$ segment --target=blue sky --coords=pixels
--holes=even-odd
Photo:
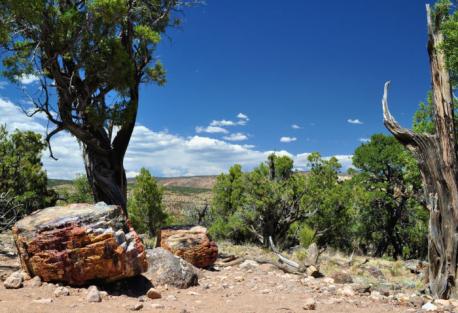
[[[158,55],[168,71],[168,82],[164,87],[142,86],[140,108],[137,122],[140,127],[134,136],[126,162],[128,172],[134,175],[142,165],[151,169],[156,176],[216,174],[237,161],[249,169],[261,161],[268,152],[277,151],[291,155],[298,162],[297,167],[304,167],[306,153],[318,150],[323,156],[340,155],[346,168],[355,148],[373,133],[386,132],[383,125],[380,101],[384,82],[392,79],[390,106],[393,114],[403,125],[410,126],[418,103],[424,99],[430,85],[426,40],[425,2],[392,0],[312,1],[293,0],[287,1],[208,0],[206,5],[184,10],[182,27],[170,30],[159,48]],[[20,104],[24,97],[17,87],[0,82],[0,121],[12,127],[39,129],[43,122],[37,119],[28,123],[12,106]],[[73,148],[67,151],[62,147],[60,162],[44,161],[52,177],[68,177],[83,169]],[[70,143],[71,139],[63,136],[57,139]],[[148,143],[155,143],[150,148],[145,148]]]
[[[390,78],[393,82],[390,97],[393,111],[401,122],[410,126],[413,113],[430,86],[426,48],[425,8],[422,1],[365,0],[353,1],[263,1],[261,7],[258,1],[209,0],[205,7],[187,10],[182,29],[170,32],[172,42],[164,42],[159,53],[167,68],[169,82],[165,88],[146,87],[142,95],[143,104],[139,116],[139,122],[161,129],[167,128],[183,134],[192,134],[196,125],[208,123],[214,119],[232,118],[240,111],[251,117],[251,122],[243,130],[251,135],[249,142],[262,149],[287,149],[293,153],[312,150],[327,154],[351,154],[359,143],[358,139],[383,130],[380,102],[383,83]],[[278,139],[283,136],[295,136],[298,141],[288,144],[281,144]],[[364,124],[352,125],[347,122],[348,118],[361,120]],[[294,122],[304,128],[296,131],[290,127]]]

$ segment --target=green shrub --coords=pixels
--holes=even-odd
[[[46,146],[39,134],[29,131],[24,132],[17,130],[10,135],[7,131],[5,127],[0,125],[0,193],[5,193],[14,198],[15,202],[19,205],[19,215],[28,214],[35,210],[41,209],[55,204],[57,200],[57,195],[53,190],[49,190],[47,185],[48,181],[46,172],[41,162],[41,155]]]
[[[67,198],[67,203],[93,203],[94,200],[91,187],[89,183],[86,175],[79,175],[72,181],[72,190],[68,193]]]
[[[148,233],[150,237],[155,236],[157,229],[165,225],[167,220],[167,215],[163,210],[162,198],[163,194],[162,188],[158,185],[156,180],[151,175],[147,169],[142,168],[139,174],[136,178],[136,183],[128,203],[128,208],[129,218],[137,232],[142,233]]]

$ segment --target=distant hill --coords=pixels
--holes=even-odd
[[[184,191],[188,188],[198,191],[199,190],[204,191],[212,189],[216,181],[216,176],[191,176],[189,177],[157,177],[157,179],[161,185],[162,185],[167,189],[175,189]],[[59,187],[71,184],[73,180],[57,179],[48,179],[48,186],[52,188]],[[131,185],[135,184],[135,178],[128,178],[128,184]]]
[[[211,190],[216,182],[216,175],[210,176],[199,176],[177,177],[157,177],[157,179],[161,185],[163,185],[166,189],[186,192],[187,191],[195,191],[193,192],[206,191]],[[71,184],[72,180],[56,179],[49,179],[48,182],[49,187],[59,187],[59,186]],[[339,175],[340,180],[346,180],[352,178],[347,174],[343,173]],[[131,185],[135,184],[135,178],[128,178],[128,184]],[[303,172],[304,175],[307,175],[307,172]]]

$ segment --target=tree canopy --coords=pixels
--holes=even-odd
[[[59,1],[37,0],[1,0],[0,5],[0,45],[3,50],[3,75],[17,83],[23,76],[32,75],[40,77],[41,87],[39,92],[30,94],[36,108],[32,115],[41,111],[54,126],[50,128],[45,139],[48,143],[53,135],[64,130],[70,132],[82,144],[87,175],[97,201],[118,204],[126,208],[126,182],[123,160],[137,117],[140,84],[148,82],[165,83],[165,70],[154,54],[162,34],[168,26],[177,22],[171,18],[171,12],[184,3],[173,0],[92,0],[88,1],[72,0]]]

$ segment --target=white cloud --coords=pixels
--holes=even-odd
[[[229,132],[225,129],[221,127],[217,126],[213,126],[203,127],[199,126],[195,128],[195,131],[198,133],[227,133]]]
[[[213,120],[210,124],[210,126],[220,127],[223,126],[233,126],[237,125],[237,123],[233,121],[222,119],[224,120]]]
[[[364,123],[363,122],[356,118],[357,119],[353,119],[349,118],[348,120],[347,118],[347,122],[351,124],[356,124],[360,125]]]
[[[28,85],[38,81],[39,79],[39,77],[35,75],[27,74],[25,74],[18,78],[18,79],[21,84]]]
[[[298,139],[295,137],[289,137],[285,136],[280,138],[280,142],[285,143],[290,143],[295,141]]]
[[[220,120],[213,120],[210,124],[210,126],[217,127],[239,126],[243,126],[246,125],[249,120],[248,116],[242,113],[237,114],[237,118],[240,120],[236,121],[228,120],[224,119]]]
[[[239,119],[249,121],[249,117],[245,114],[244,113],[240,113],[237,115],[237,119],[238,117]]]
[[[302,127],[296,124],[292,124],[291,127],[294,129],[301,129]]]
[[[370,141],[370,139],[368,138],[359,138],[359,141],[363,143],[366,143]]]
[[[268,155],[275,151],[259,151],[252,145],[242,145],[202,136],[184,137],[164,131],[154,131],[142,125],[137,125],[134,130],[124,162],[125,169],[128,177],[135,177],[141,167],[147,167],[155,176],[176,176],[215,175],[228,170],[235,163],[241,164],[245,170],[249,170],[265,161]],[[72,179],[79,173],[84,173],[84,169],[80,147],[74,138],[68,132],[61,132],[52,139],[53,152],[59,161],[51,160],[48,152],[44,152],[42,160],[50,178],[57,178]],[[9,101],[0,98],[0,124],[7,124],[7,128],[11,130],[18,128],[22,130],[33,130],[45,134],[44,119],[35,117],[29,119],[19,107]],[[306,157],[308,153],[294,155],[285,150],[274,152],[280,155],[286,155],[294,159],[297,168],[307,168]],[[337,156],[342,163],[344,171],[351,164],[351,156]]]
[[[248,139],[248,136],[246,134],[242,133],[238,132],[240,133],[235,133],[222,137],[226,140],[231,141],[243,141]]]
[[[0,81],[0,90],[6,89],[4,88],[9,84],[5,81]]]

